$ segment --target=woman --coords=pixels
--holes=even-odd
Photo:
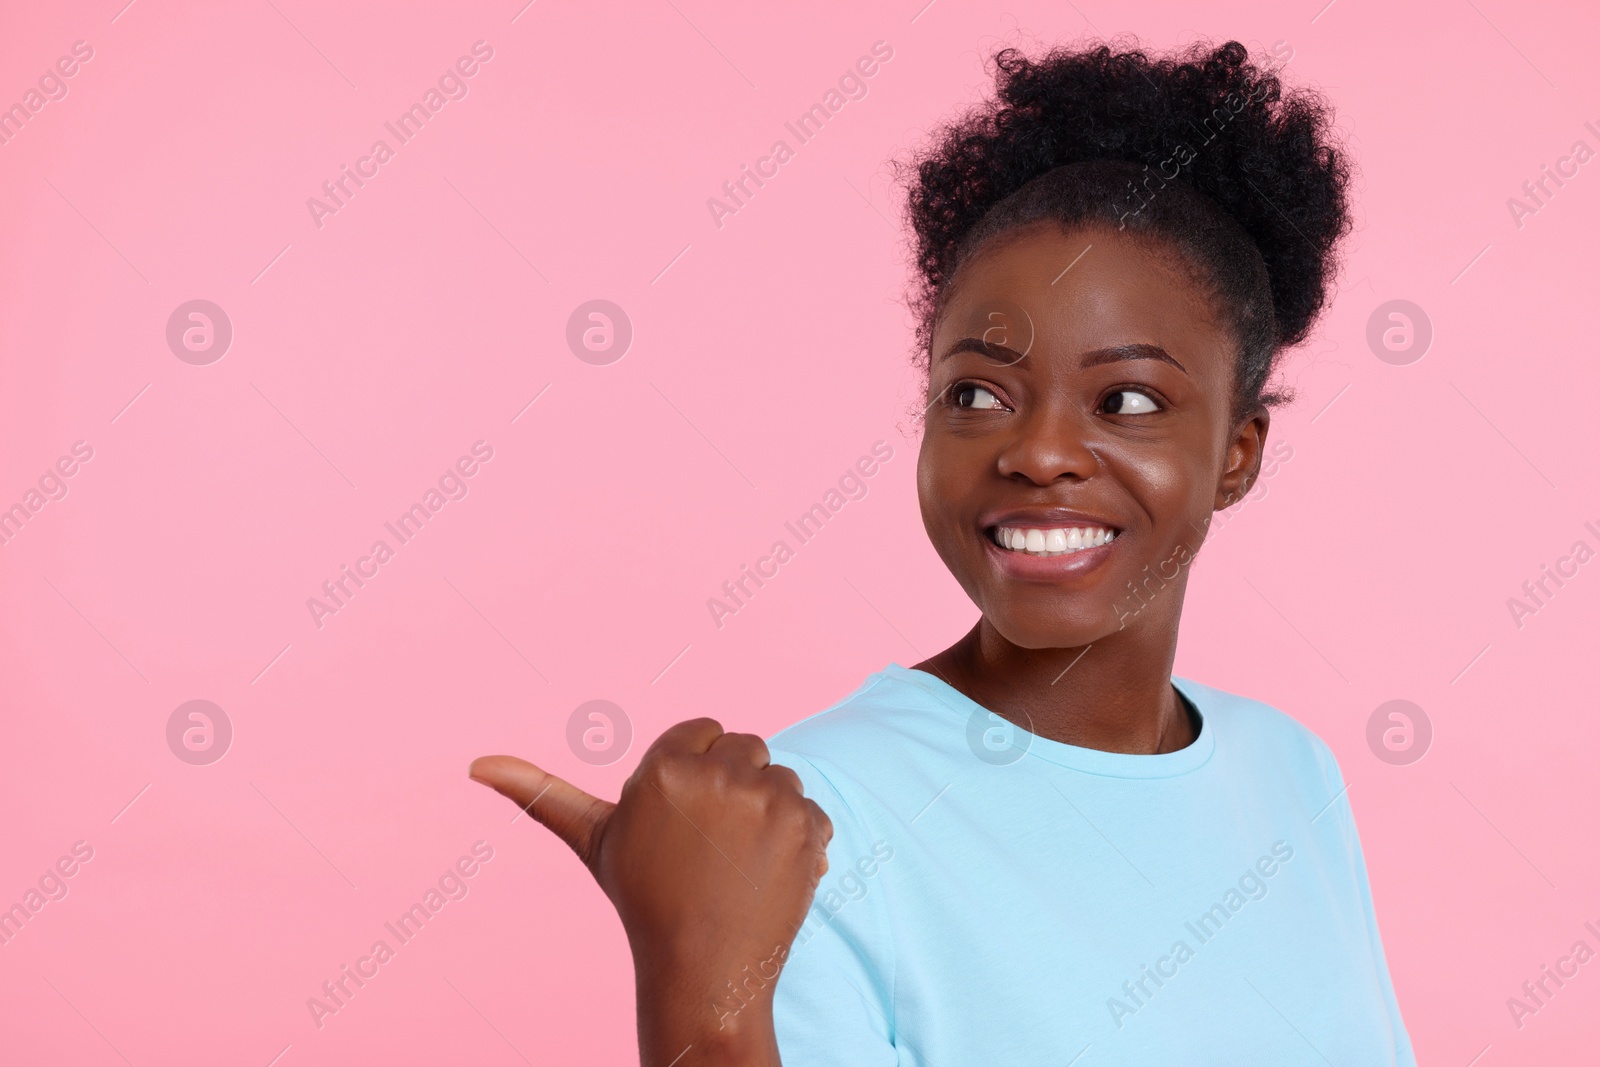
[[[1351,809],[1331,750],[1301,724],[1264,704],[1171,675],[1187,573],[1214,512],[1242,498],[1258,475],[1278,394],[1268,389],[1281,353],[1305,338],[1329,293],[1337,242],[1348,230],[1348,167],[1318,96],[1289,91],[1233,42],[1162,58],[1111,48],[997,55],[997,98],[943,130],[908,172],[919,276],[919,365],[928,378],[918,485],[924,524],[939,554],[982,613],[967,636],[913,669],[891,663],[842,702],[763,741],[700,718],[668,729],[611,806],[518,759],[487,756],[471,770],[570,842],[616,905],[635,957],[642,1062],[649,1064],[923,1065],[1020,1064],[1414,1064],[1390,981]]]

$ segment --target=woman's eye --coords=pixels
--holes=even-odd
[[[959,383],[952,388],[951,399],[955,407],[979,410],[999,408],[1003,406],[995,395],[987,389],[973,383]]]
[[[1109,413],[1134,415],[1149,413],[1159,410],[1157,404],[1147,395],[1141,391],[1128,389],[1118,391],[1108,396],[1104,402],[1102,410]]]

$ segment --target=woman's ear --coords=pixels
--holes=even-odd
[[[1263,458],[1270,422],[1270,412],[1264,407],[1259,407],[1236,424],[1226,451],[1223,471],[1218,483],[1213,511],[1221,511],[1241,501],[1255,483]]]

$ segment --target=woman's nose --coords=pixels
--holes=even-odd
[[[1084,480],[1099,468],[1099,460],[1088,444],[1092,428],[1081,414],[1060,407],[1044,406],[1035,409],[1014,422],[1014,434],[1003,448],[998,458],[998,472],[1008,478],[1023,478],[1042,487],[1064,477]]]

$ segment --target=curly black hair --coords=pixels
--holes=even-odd
[[[927,374],[933,329],[961,264],[993,238],[1030,224],[1099,225],[1122,229],[1179,251],[1181,263],[1208,288],[1239,344],[1234,390],[1234,416],[1290,398],[1285,391],[1266,392],[1282,351],[1304,340],[1328,299],[1337,268],[1336,245],[1351,228],[1347,189],[1352,174],[1348,157],[1334,135],[1331,108],[1321,96],[1307,89],[1286,90],[1272,67],[1252,62],[1244,45],[1232,40],[1220,45],[1196,44],[1178,53],[1153,58],[1136,46],[1059,47],[1033,60],[1009,46],[994,54],[996,97],[941,128],[929,146],[896,168],[905,187],[917,274],[910,302],[918,321],[916,364]]]

